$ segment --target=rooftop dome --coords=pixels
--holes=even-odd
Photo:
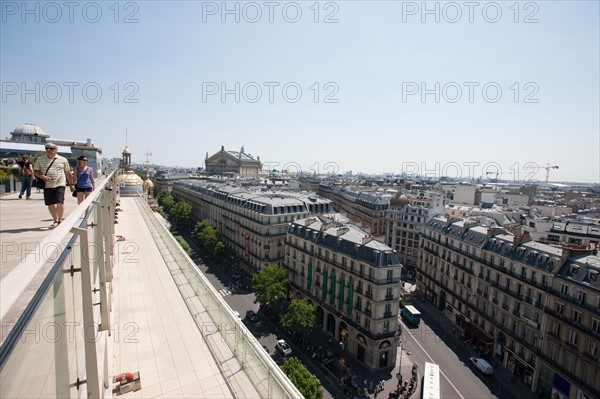
[[[44,132],[42,128],[32,123],[26,123],[16,127],[13,132],[10,133],[13,135],[34,135],[44,137],[49,137],[49,135]]]
[[[136,174],[132,171],[125,171],[127,172],[121,174],[117,177],[117,181],[119,185],[132,186],[137,186],[141,187],[143,186],[143,182],[141,178]]]
[[[390,200],[390,206],[395,207],[402,207],[406,206],[409,202],[409,200],[407,196],[403,194],[401,196],[399,192]]]
[[[128,146],[126,144],[126,146],[122,152],[122,154],[131,154],[131,152]]]
[[[144,182],[143,186],[144,190],[148,190],[154,188],[154,185],[152,181],[148,178],[144,181]]]

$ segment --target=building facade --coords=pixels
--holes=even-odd
[[[198,181],[187,180],[174,183],[172,187],[172,195],[177,200],[191,204],[193,218],[197,220],[209,220],[237,257],[256,270],[266,266],[283,262],[284,258],[283,248],[288,224],[299,218],[304,218],[314,214],[326,214],[334,212],[330,201],[310,193],[298,193],[252,190],[242,187],[224,184],[216,185]]]
[[[573,251],[553,280],[550,290],[549,301],[545,309],[547,318],[542,350],[537,354],[540,359],[539,388],[546,393],[550,391],[553,396],[569,398],[587,398],[600,397],[600,364],[598,359],[600,340],[600,258],[585,251]]]
[[[103,172],[102,157],[102,149],[94,145],[91,139],[84,141],[77,141],[53,138],[40,127],[32,123],[26,123],[16,127],[10,134],[11,136],[9,140],[0,140],[0,158],[19,159],[19,161],[22,154],[29,154],[32,160],[36,154],[44,152],[45,143],[51,142],[57,145],[58,149],[58,154],[67,158],[72,167],[77,166],[77,158],[85,155],[88,159],[88,166],[94,170],[96,176],[100,176]]]
[[[401,265],[394,250],[353,226],[340,226],[321,216],[295,220],[287,230],[284,267],[288,270],[292,297],[306,299],[315,306],[317,326],[325,331],[337,342],[343,343],[349,356],[354,358],[368,369],[375,370],[393,367],[396,359],[398,342],[398,319]]]
[[[386,213],[389,206],[389,201],[392,196],[388,194],[379,193],[374,191],[357,191],[343,186],[330,183],[321,183],[318,190],[318,194],[333,201],[336,210],[344,214],[350,219],[360,225],[362,229],[377,237],[384,237],[386,233]]]
[[[600,261],[597,255],[582,257],[581,253],[570,249],[533,242],[527,234],[514,235],[501,228],[481,226],[476,221],[449,219],[437,217],[427,223],[422,234],[417,281],[417,293],[438,307],[479,351],[482,356],[491,358],[501,367],[507,368],[517,378],[543,397],[584,398],[600,397],[600,364],[598,360],[598,341],[600,337],[600,285],[596,277],[600,269]]]
[[[205,165],[206,173],[210,175],[232,176],[255,177],[260,175],[262,171],[262,165],[259,157],[255,158],[244,152],[244,147],[241,147],[240,151],[229,151],[224,149],[223,145],[220,151],[209,157],[206,153]]]
[[[445,197],[441,192],[425,191],[419,191],[400,195],[400,192],[390,200],[389,208],[387,212],[387,218],[386,241],[387,245],[396,250],[401,263],[405,266],[407,272],[413,275],[418,262],[419,246],[419,239],[423,225],[435,216],[444,214]]]
[[[555,244],[572,244],[585,247],[589,247],[594,249],[598,249],[600,245],[600,224],[596,223],[580,223],[568,221],[563,223],[553,223],[552,227],[547,233],[546,239],[548,243]]]

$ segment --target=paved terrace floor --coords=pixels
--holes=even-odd
[[[223,351],[215,356],[206,343],[184,301],[176,283],[160,252],[148,227],[144,222],[135,198],[121,198],[119,218],[115,230],[116,235],[124,235],[125,241],[116,242],[113,290],[113,324],[116,338],[113,349],[113,376],[125,372],[140,371],[142,390],[121,395],[125,398],[232,398],[236,397],[257,398],[258,394],[245,375],[231,360],[225,363]],[[22,259],[21,247],[32,247],[52,231],[47,227],[53,222],[43,202],[42,194],[33,192],[31,200],[19,200],[16,193],[0,196],[1,279],[16,268]],[[77,206],[76,199],[67,195],[65,217]]]

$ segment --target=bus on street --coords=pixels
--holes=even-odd
[[[411,324],[416,325],[414,326],[419,326],[421,318],[421,314],[414,306],[410,305],[406,305],[402,310],[401,314],[404,319]]]
[[[422,389],[422,399],[441,399],[440,392],[439,366],[436,364],[426,362],[424,367]]]

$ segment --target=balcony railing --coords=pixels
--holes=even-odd
[[[378,285],[392,284],[396,284],[400,282],[400,277],[388,278],[383,278],[379,279],[372,275],[362,272],[362,273],[346,264],[345,266],[340,260],[333,261],[335,260],[328,258],[323,255],[316,254],[315,257],[323,261],[349,273],[353,275]],[[286,245],[302,250],[299,246],[289,243]]]
[[[537,355],[542,358],[543,361],[546,362],[566,376],[571,380],[572,380],[578,385],[582,387],[589,392],[595,392],[597,388],[585,382],[581,376],[581,375],[565,368],[563,363],[561,363],[550,357],[543,351],[538,351]]]
[[[0,391],[3,397],[22,397],[29,384],[16,383],[38,365],[48,365],[43,378],[53,380],[53,384],[41,384],[39,397],[73,397],[71,387],[77,386],[81,397],[104,397],[104,386],[112,385],[112,381],[108,381],[102,370],[110,364],[103,352],[109,347],[110,336],[109,284],[113,278],[113,266],[112,255],[114,239],[115,201],[116,195],[114,174],[99,184],[97,189],[53,231],[40,244],[40,248],[51,248],[57,252],[40,262],[39,254],[32,252],[15,268],[25,272],[14,281],[15,272],[8,275],[1,280],[2,308],[2,318],[4,323],[6,314],[11,308],[20,315],[0,349]],[[34,296],[22,311],[19,306],[19,299],[27,286],[45,264],[51,268]],[[63,333],[60,338],[44,339],[32,339],[28,332],[40,326],[57,326],[59,332],[68,327],[69,339]],[[92,339],[87,339],[84,326],[96,326]],[[89,205],[91,211],[80,221]],[[85,376],[86,380],[82,383],[78,376]],[[66,242],[65,247],[55,244]]]

